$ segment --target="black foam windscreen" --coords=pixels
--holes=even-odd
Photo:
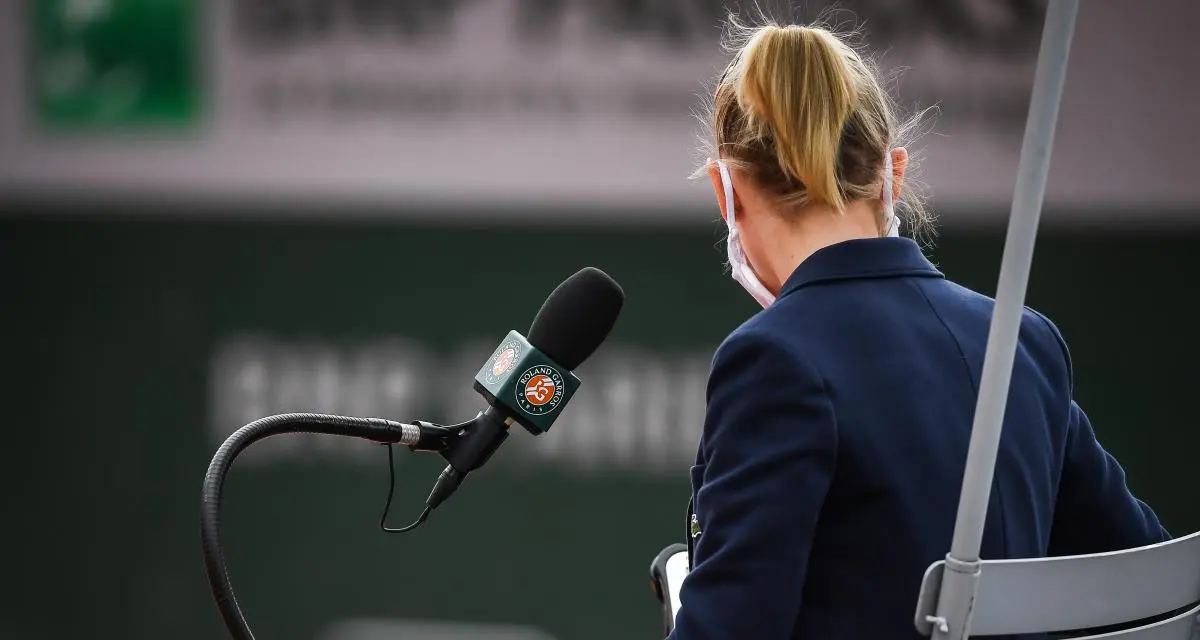
[[[605,339],[613,327],[623,305],[624,293],[619,284],[601,270],[587,266],[569,277],[551,292],[533,320],[527,336],[530,343],[564,368],[573,370],[591,355]]]

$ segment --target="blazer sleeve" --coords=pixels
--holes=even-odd
[[[1148,545],[1168,540],[1170,536],[1152,509],[1132,494],[1127,485],[1124,469],[1100,444],[1084,411],[1072,400],[1070,407],[1067,441],[1049,546],[1049,555],[1069,555],[1106,552]]]
[[[698,525],[692,569],[681,588],[681,606],[671,640],[727,640],[731,638],[790,639],[801,604],[802,593],[816,523],[831,482],[837,449],[837,432],[832,407],[820,377],[775,339],[751,333],[737,333],[723,344],[714,358],[701,449],[703,459],[702,480],[694,502]]]
[[[1073,369],[1068,348],[1058,329],[1047,317],[1035,313],[1050,331],[1062,352],[1065,363],[1068,387],[1065,396],[1069,404],[1064,455],[1054,513],[1048,552],[1051,556],[1096,553],[1125,549],[1157,543],[1171,538],[1152,509],[1134,495],[1128,487],[1124,470],[1115,458],[1100,444],[1085,412],[1073,399]]]

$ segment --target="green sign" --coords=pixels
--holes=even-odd
[[[30,15],[30,55],[29,82],[37,121],[49,130],[107,130],[195,124],[201,109],[201,87],[199,57],[198,8],[196,0],[33,0]]]

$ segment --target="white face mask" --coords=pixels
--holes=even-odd
[[[732,276],[764,309],[774,302],[776,298],[759,279],[749,264],[740,240],[740,236],[735,218],[733,183],[727,166],[722,160],[716,160],[722,183],[726,205],[726,220],[728,232],[727,243],[727,258],[731,266]],[[895,215],[892,199],[892,161],[890,152],[885,154],[882,191],[881,195],[884,205],[884,216],[888,226],[887,237],[897,237],[899,233],[899,218]]]

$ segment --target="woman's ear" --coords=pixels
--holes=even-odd
[[[708,171],[713,188],[715,197],[719,206],[723,220],[728,220],[728,213],[726,210],[726,203],[724,193],[724,187],[721,178],[719,166],[716,161],[709,160]]]
[[[898,147],[890,151],[892,155],[892,198],[893,202],[899,201],[901,195],[909,157],[907,150],[903,147]]]

